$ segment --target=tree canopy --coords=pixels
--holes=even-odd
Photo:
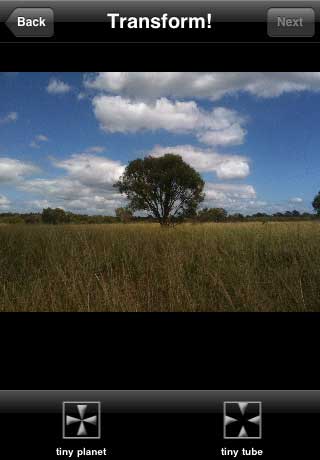
[[[70,221],[70,217],[68,213],[66,213],[63,209],[59,208],[51,209],[53,208],[44,208],[42,212],[42,220],[44,223],[51,224],[60,224],[67,223]]]
[[[200,221],[209,222],[222,222],[226,220],[228,214],[226,210],[222,208],[203,208],[203,209],[199,211],[198,216]]]
[[[159,158],[150,156],[144,158],[131,161],[127,166],[124,173],[118,182],[114,186],[118,189],[120,193],[125,194],[129,202],[129,206],[132,211],[145,211],[152,214],[162,225],[166,225],[172,220],[176,218],[186,217],[195,215],[197,207],[204,198],[203,187],[204,189],[204,182],[198,172],[194,170],[191,166],[184,162],[180,155],[167,154]]]
[[[317,195],[315,197],[312,203],[312,205],[314,209],[320,217],[320,190]]]

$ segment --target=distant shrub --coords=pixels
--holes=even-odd
[[[1,216],[0,221],[0,223],[7,224],[23,224],[24,222],[23,218],[20,215],[10,214],[6,216]]]
[[[222,208],[204,208],[199,211],[198,216],[199,220],[203,222],[222,222],[226,220],[228,215],[226,210]]]
[[[123,223],[125,223],[130,222],[133,218],[133,214],[131,210],[125,207],[120,207],[115,210],[116,216],[119,221]]]
[[[21,216],[24,222],[24,223],[29,224],[40,224],[42,221],[41,216],[40,214],[36,214],[32,213],[30,214],[24,214]]]
[[[47,208],[42,210],[42,219],[43,223],[56,225],[57,224],[62,224],[69,223],[70,221],[70,215],[63,210],[64,209],[58,208],[53,209],[51,208]]]

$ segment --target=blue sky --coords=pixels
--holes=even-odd
[[[311,201],[320,188],[320,132],[319,127],[320,73],[132,73],[128,72],[114,73],[0,73],[0,212],[13,211],[41,211],[43,207],[58,206],[71,211],[92,214],[113,214],[116,207],[123,205],[125,201],[112,186],[130,160],[150,154],[159,156],[169,152],[178,153],[202,174],[206,182],[206,199],[204,205],[212,207],[224,207],[230,212],[274,212],[287,210],[312,211]]]

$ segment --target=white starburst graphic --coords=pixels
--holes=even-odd
[[[256,439],[261,439],[261,426],[262,422],[261,409],[261,402],[225,402],[224,407],[224,435],[225,439],[235,439],[239,438]],[[232,424],[236,424],[234,430],[232,430],[232,434],[227,434],[228,428]],[[252,426],[257,425],[258,432],[254,431],[254,436],[252,433]],[[234,410],[234,406],[238,407],[238,417]],[[229,412],[230,408],[232,409],[232,413]],[[253,414],[249,411],[253,409]],[[247,433],[249,429],[250,434]]]
[[[77,434],[77,436],[87,436],[87,432],[85,424],[88,423],[94,425],[98,424],[97,423],[97,416],[93,416],[91,417],[85,418],[85,413],[87,409],[87,405],[82,405],[78,404],[77,407],[79,414],[80,417],[78,418],[70,416],[66,416],[66,424],[67,426],[75,423],[79,423],[79,428]]]
[[[63,437],[66,439],[73,439],[77,437],[89,439],[96,439],[100,438],[100,403],[95,402],[87,403],[79,403],[65,402],[64,404],[63,402],[64,416]],[[66,435],[66,428],[72,425],[78,425],[75,430],[73,435]],[[88,426],[94,426],[97,428],[95,436],[88,435]],[[67,414],[65,409],[71,406],[72,410],[72,415]],[[92,407],[96,413],[96,415],[92,415]],[[80,416],[74,416],[76,411]],[[88,408],[91,404],[91,412]]]

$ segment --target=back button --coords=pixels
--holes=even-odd
[[[16,8],[11,14],[6,23],[7,26],[13,34],[17,37],[31,38],[38,37],[52,37],[54,34],[54,13],[52,9],[48,8]]]

